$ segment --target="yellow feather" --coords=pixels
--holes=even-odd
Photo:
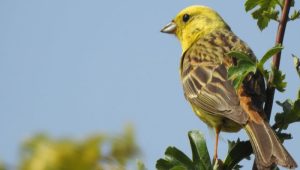
[[[173,21],[176,25],[177,27],[176,31],[176,35],[180,42],[182,47],[182,52],[185,52],[193,43],[196,40],[212,32],[217,29],[222,28],[224,28],[228,27],[227,25],[219,15],[219,14],[210,8],[205,6],[191,6],[184,9],[175,17]],[[190,18],[188,22],[184,22],[182,19],[185,14],[189,14]]]

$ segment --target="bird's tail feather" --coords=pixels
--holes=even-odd
[[[274,163],[287,168],[293,169],[297,167],[297,164],[281,143],[275,133],[267,122],[263,121],[259,123],[249,120],[245,127],[247,134],[249,135],[253,150],[256,157],[257,164],[262,167],[259,169],[265,169],[263,168],[269,167]]]

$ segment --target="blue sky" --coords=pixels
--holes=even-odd
[[[154,169],[155,161],[162,156],[167,146],[173,145],[190,154],[187,136],[188,130],[199,129],[204,133],[207,139],[210,152],[213,152],[213,138],[205,124],[200,121],[191,110],[183,95],[179,77],[179,62],[181,51],[180,45],[176,38],[159,32],[162,27],[166,24],[182,9],[193,4],[200,4],[209,6],[218,11],[236,34],[249,44],[258,57],[263,55],[266,50],[273,46],[277,27],[276,23],[272,22],[269,27],[261,33],[249,13],[245,13],[242,1],[190,0],[140,1],[136,0],[120,1],[113,0],[109,1],[49,0],[9,0],[0,2],[0,109],[0,159],[13,165],[18,159],[19,144],[34,133],[45,132],[55,137],[68,136],[79,138],[98,132],[107,132],[116,133],[120,132],[126,123],[130,122],[136,127],[137,139],[144,153],[142,158],[149,169]],[[299,29],[300,23],[298,21],[289,23],[285,37],[282,67],[289,83],[287,90],[284,94],[276,93],[276,100],[283,100],[287,98],[295,98],[300,82],[293,68],[291,54],[300,55],[300,48],[296,41],[300,39]],[[290,127],[289,132],[293,133],[293,139],[284,144],[299,164],[300,161],[299,145],[300,137],[298,123]],[[244,130],[237,134],[230,134],[222,133],[223,140],[220,141],[220,157],[224,158],[227,148],[227,139],[246,138]],[[253,164],[245,161],[247,168]],[[274,112],[281,110],[276,105]]]

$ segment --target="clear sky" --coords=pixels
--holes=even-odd
[[[263,55],[265,51],[274,45],[277,24],[272,22],[270,27],[262,32],[257,27],[255,22],[249,13],[245,13],[243,5],[244,1],[186,0],[143,1],[137,0],[116,1],[92,0],[83,1],[75,0],[2,0],[0,4],[0,118],[0,159],[13,165],[18,159],[19,144],[27,137],[37,132],[45,132],[56,137],[69,136],[80,138],[96,132],[106,132],[119,133],[127,122],[131,122],[136,128],[137,139],[143,151],[143,159],[149,170],[154,169],[155,163],[158,158],[162,157],[167,146],[172,145],[182,149],[185,153],[190,153],[187,132],[193,129],[199,129],[205,134],[210,152],[213,152],[213,138],[205,124],[200,121],[191,110],[183,95],[179,77],[179,62],[181,51],[179,43],[175,37],[159,33],[160,29],[166,24],[182,9],[193,4],[200,4],[209,6],[218,11],[236,34],[249,44],[258,57]],[[291,53],[300,55],[299,41],[300,37],[299,29],[300,24],[298,20],[288,25],[284,44],[283,61],[281,65],[289,83],[285,94],[276,94],[276,100],[283,100],[287,98],[295,98],[300,82],[293,68]],[[299,140],[300,142],[299,124],[294,124],[288,130],[293,133],[293,139],[284,144],[300,165]],[[243,130],[238,134],[230,134],[222,133],[222,139],[220,145],[220,157],[224,158],[227,148],[227,139],[246,138]],[[253,163],[244,162],[248,167]],[[279,111],[279,107],[275,107],[274,112]],[[298,9],[300,2],[296,1]]]

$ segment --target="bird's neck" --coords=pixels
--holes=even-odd
[[[195,41],[208,35],[215,31],[223,29],[231,29],[224,23],[217,23],[216,25],[212,24],[208,26],[209,25],[202,25],[192,26],[189,28],[182,31],[181,37],[178,37],[181,43],[182,51],[183,54]]]

